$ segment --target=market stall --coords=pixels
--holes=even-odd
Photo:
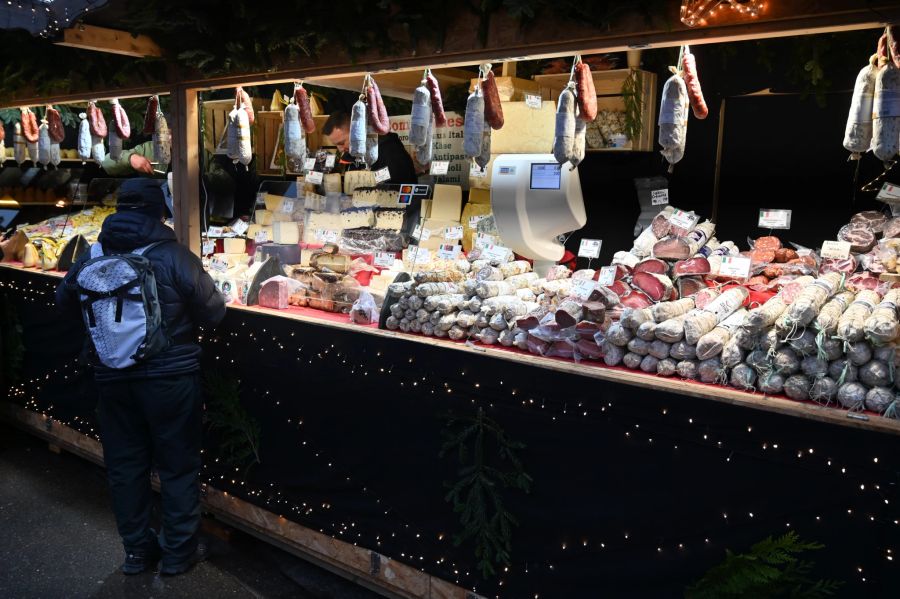
[[[726,140],[725,97],[738,113],[749,94],[715,93],[704,75],[707,107],[697,77],[713,56],[692,43],[664,56],[672,70],[645,65],[633,52],[622,69],[602,69],[572,43],[560,70],[522,79],[509,65],[422,64],[398,73],[342,73],[295,81],[283,75],[178,85],[173,93],[175,228],[198,252],[231,305],[222,328],[204,334],[210,431],[205,469],[209,509],[258,534],[281,539],[297,551],[394,594],[429,596],[574,596],[594,587],[621,594],[677,594],[721,560],[723,551],[791,531],[830,547],[816,557],[820,569],[854,590],[892,590],[895,470],[888,457],[900,427],[897,410],[897,219],[858,203],[812,223],[808,207],[787,198],[754,198],[735,220],[728,192],[740,195],[723,153],[743,154]],[[74,432],[94,437],[89,374],[76,365],[79,324],[47,321],[57,265],[14,255],[0,272],[5,314],[4,355],[27,355],[11,391],[10,418],[59,438],[96,460],[97,447]],[[211,153],[237,172],[265,174],[247,206],[207,224],[210,208],[192,200],[201,184]],[[309,82],[327,88],[361,90],[348,122],[350,163],[322,129],[328,116],[310,101]],[[381,133],[397,132],[422,174],[417,181],[391,180],[372,153]],[[637,204],[628,209],[597,182],[610,179],[622,168]],[[462,81],[467,97],[458,111],[443,110],[444,81]],[[890,54],[878,57],[879,30],[870,31],[873,69],[893,70]],[[49,222],[23,231],[16,244],[22,248],[60,224]],[[710,202],[695,199],[699,171],[716,187]],[[412,99],[408,114],[383,110],[388,96]],[[839,126],[815,138],[840,140],[848,108],[842,105]],[[861,160],[863,177],[885,170],[868,155]],[[270,81],[263,104],[244,89]],[[208,100],[214,89],[227,89],[228,100]],[[889,138],[879,116],[873,135]],[[717,128],[700,118],[718,114]]]

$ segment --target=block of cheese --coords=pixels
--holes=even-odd
[[[491,198],[489,189],[480,189],[476,188],[469,191],[468,204],[490,204]]]
[[[342,182],[340,173],[329,173],[324,176],[323,181],[323,188],[326,193],[342,193]]]
[[[385,229],[397,231],[401,231],[404,220],[405,210],[401,209],[379,209],[375,215],[376,218],[375,227],[379,229]]]
[[[300,231],[298,223],[290,222],[277,222],[273,224],[273,239],[275,243],[282,244],[296,244],[300,242]]]
[[[288,207],[292,208],[296,200],[293,198],[266,193],[264,198],[266,210],[273,212],[280,212],[284,210],[285,200],[289,201],[290,203]]]
[[[357,187],[374,187],[376,184],[374,174],[374,172],[367,170],[357,170],[355,171],[348,171],[344,173],[344,193],[352,196]]]
[[[294,220],[293,214],[285,212],[277,211],[279,212],[272,212],[272,224],[275,224],[279,222],[290,222]]]
[[[248,228],[247,237],[251,239],[256,240],[261,233],[265,233],[265,241],[272,241],[274,233],[272,225],[251,224]]]
[[[394,208],[398,206],[397,200],[399,192],[386,190],[370,189],[355,190],[352,199],[352,203],[354,207],[374,206],[383,207]]]
[[[324,241],[317,236],[317,231],[324,231],[326,235],[339,236],[340,232],[343,229],[341,213],[317,212],[307,212],[305,225],[302,238],[304,243],[321,243]],[[336,232],[328,234],[332,231]]]
[[[224,253],[229,254],[242,254],[246,253],[246,240],[242,238],[225,238],[223,241],[224,249]]]
[[[474,239],[477,233],[477,225],[480,220],[491,214],[491,208],[490,204],[472,202],[470,195],[470,200],[465,207],[461,218],[461,222],[464,228],[463,233],[462,245],[466,252],[470,251],[474,244]],[[470,190],[470,194],[473,191],[484,191],[482,190]]]
[[[502,102],[505,126],[491,133],[491,152],[495,154],[515,154],[532,153],[545,154],[552,147],[554,135],[556,104],[552,101],[544,101],[540,110],[531,108],[524,102]]]
[[[454,221],[458,222],[461,214],[462,206],[462,190],[460,186],[455,185],[435,184],[434,189],[431,206],[431,214],[429,218],[439,220]]]
[[[273,220],[273,212],[269,210],[256,210],[255,212],[254,219],[257,224],[265,226],[272,224]]]
[[[469,179],[470,193],[473,188],[478,189],[490,190],[491,186],[492,174],[494,160],[497,155],[496,153],[492,153],[488,163],[483,172],[483,176],[472,176],[473,169],[477,169],[477,172],[481,173],[482,171],[476,166],[472,166],[469,173]]]
[[[375,211],[370,207],[360,207],[347,210],[341,211],[342,229],[366,228],[374,226],[375,222]]]
[[[449,220],[425,219],[422,228],[422,234],[419,239],[419,247],[425,248],[431,250],[436,250],[443,244],[458,244],[460,240],[447,240],[444,236],[447,228],[455,227],[460,225],[459,220]]]

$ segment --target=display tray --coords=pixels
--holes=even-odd
[[[330,313],[308,308],[293,307],[283,310],[228,304],[229,309],[259,313],[389,338],[396,338],[436,347],[442,347],[458,351],[480,353],[496,358],[566,373],[636,386],[663,392],[675,393],[760,410],[778,413],[848,427],[900,435],[900,420],[889,419],[872,412],[849,412],[843,409],[823,406],[811,401],[794,400],[784,396],[768,396],[761,393],[744,391],[729,387],[673,378],[666,378],[621,367],[611,367],[601,363],[588,361],[576,362],[569,359],[538,356],[518,349],[499,346],[487,346],[467,341],[456,341],[394,331],[382,330],[375,325],[361,325],[352,323],[346,314]],[[40,275],[62,277],[66,273],[22,268],[21,263],[2,263],[0,265]]]

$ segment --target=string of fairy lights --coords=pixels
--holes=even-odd
[[[680,10],[680,20],[689,27],[702,26],[708,25],[710,21],[721,15],[734,14],[751,18],[756,18],[767,9],[770,0],[682,0]]]
[[[554,547],[513,547],[513,564],[502,569],[494,590],[497,597],[515,576],[564,576],[566,556],[579,552],[592,555],[643,548],[656,557],[687,556],[696,551],[723,551],[713,532],[723,523],[730,527],[755,527],[759,521],[783,520],[784,530],[835,524],[838,516],[869,526],[888,527],[894,539],[900,523],[892,506],[896,492],[894,482],[874,479],[873,470],[881,474],[891,456],[859,455],[851,448],[801,446],[795,441],[776,440],[750,423],[728,439],[700,416],[687,414],[681,404],[640,413],[628,401],[537,396],[527,389],[499,380],[476,380],[490,371],[475,363],[451,374],[448,367],[437,373],[424,370],[416,355],[399,356],[364,344],[351,343],[349,351],[342,348],[339,337],[312,348],[312,337],[298,332],[312,325],[280,320],[270,325],[260,320],[273,317],[261,315],[246,317],[202,341],[213,363],[223,363],[231,373],[258,370],[259,363],[281,367],[294,363],[293,373],[312,378],[338,364],[346,377],[363,377],[361,384],[389,393],[391,389],[431,397],[451,396],[467,403],[493,409],[541,416],[556,424],[584,423],[617,427],[629,450],[652,449],[677,455],[687,449],[718,452],[724,462],[736,468],[760,459],[835,477],[835,481],[858,496],[865,507],[821,504],[819,509],[800,514],[790,506],[768,505],[753,509],[722,506],[721,513],[710,518],[706,527],[683,534],[638,538],[625,522],[620,529],[597,538],[562,530]],[[431,531],[418,528],[396,505],[389,505],[372,483],[355,490],[384,516],[377,529],[340,515],[339,501],[318,499],[276,483],[254,485],[241,477],[239,468],[231,468],[217,457],[204,460],[202,480],[340,540],[379,551],[388,546],[392,557],[478,591],[479,585],[472,584],[472,566],[461,565],[446,555],[452,531]],[[297,448],[319,461],[319,468],[351,484],[355,478],[326,451],[312,446],[300,403],[278,395],[261,383],[264,377],[254,377],[245,394],[278,409],[296,435]],[[64,382],[84,374],[73,362],[11,387],[10,398],[52,419],[55,406],[42,404],[40,396],[44,386],[60,379]],[[57,281],[40,282],[32,278],[26,282],[0,281],[0,289],[26,301],[48,304]],[[857,581],[867,583],[876,566],[847,562]],[[77,416],[65,424],[99,440],[91,422]],[[893,562],[896,548],[886,542],[878,549],[886,562]],[[260,353],[256,361],[240,350],[249,347]]]

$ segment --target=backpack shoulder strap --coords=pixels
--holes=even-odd
[[[160,240],[162,241],[157,241],[140,248],[135,249],[132,253],[134,254],[143,256],[158,246],[172,240]]]

